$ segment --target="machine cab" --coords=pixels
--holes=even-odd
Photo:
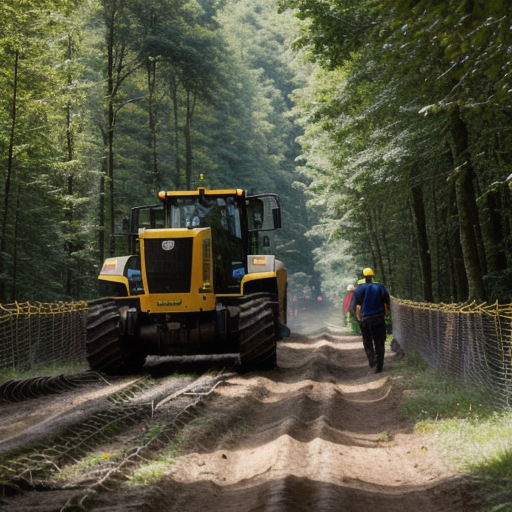
[[[181,232],[180,237],[193,236],[193,231],[203,228],[210,228],[216,293],[239,293],[241,280],[245,274],[273,270],[274,241],[272,231],[281,227],[281,214],[279,198],[276,194],[261,194],[247,197],[242,189],[210,190],[201,187],[194,191],[164,191],[159,193],[161,204],[132,207],[129,230],[129,250],[132,257],[126,260],[127,266],[116,271],[123,275],[123,282],[127,280],[128,295],[137,295],[144,292],[140,285],[134,287],[131,283],[132,273],[136,278],[140,274],[139,247],[140,233],[150,230],[163,230],[161,236],[172,237],[172,231]],[[112,280],[105,275],[105,279]]]

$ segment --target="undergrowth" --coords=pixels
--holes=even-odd
[[[0,369],[0,384],[7,381],[12,380],[23,379],[32,377],[47,376],[54,376],[62,374],[69,374],[81,372],[88,369],[88,366],[83,362],[72,362],[68,363],[44,363],[36,364],[30,369],[23,371],[11,368]]]
[[[488,504],[481,512],[512,512],[512,411],[501,407],[495,402],[492,390],[461,382],[452,377],[441,374],[427,365],[418,353],[412,352],[392,368],[392,378],[403,387],[404,392],[401,411],[405,419],[414,423],[414,432],[429,432],[435,434],[436,441],[458,469],[471,475],[480,481]]]

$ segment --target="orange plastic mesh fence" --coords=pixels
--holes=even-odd
[[[465,382],[477,384],[492,390],[497,401],[509,406],[512,402],[512,305],[486,304],[429,304],[393,299],[391,309],[393,328],[393,336],[405,352],[412,350],[419,352],[429,365],[443,373],[451,375]]]
[[[420,303],[393,298],[391,308],[393,335],[405,352],[415,350],[421,354],[428,364],[442,372],[466,381],[492,388],[499,400],[507,405],[512,405],[512,305],[463,304],[440,304]],[[88,303],[83,301],[66,303],[17,303],[0,306],[0,370],[28,371],[40,365],[73,363],[86,365],[85,353],[86,326]]]
[[[86,323],[88,306],[87,302],[34,303],[16,303],[5,305],[0,305],[0,370],[14,370],[18,372],[29,371],[39,365],[77,363],[86,365],[85,356]]]

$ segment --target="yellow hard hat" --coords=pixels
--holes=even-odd
[[[363,270],[363,276],[367,277],[372,276],[374,276],[374,273],[372,269],[370,268],[366,268],[364,269]]]

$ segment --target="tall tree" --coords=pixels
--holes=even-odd
[[[63,29],[62,21],[70,4],[64,1],[54,1],[38,2],[3,2],[0,8],[0,68],[5,71],[0,80],[0,87],[7,102],[2,104],[0,118],[3,125],[8,124],[6,145],[2,145],[1,153],[3,188],[3,206],[0,239],[0,267],[0,300],[12,299],[23,289],[17,274],[26,270],[18,259],[25,260],[27,247],[21,248],[19,244],[32,230],[32,238],[37,238],[39,233],[47,233],[46,228],[52,224],[59,226],[58,212],[53,208],[46,217],[38,219],[37,228],[32,221],[26,222],[26,213],[31,208],[36,210],[45,204],[55,206],[55,191],[51,185],[44,183],[44,178],[52,175],[52,163],[58,156],[61,149],[48,128],[53,119],[52,93],[59,82],[58,74],[49,56],[52,42]],[[11,199],[13,189],[32,199],[23,203],[24,208],[14,207]],[[8,290],[8,282],[14,283],[12,289]],[[45,248],[39,254],[44,257]],[[55,14],[51,18],[49,12]]]
[[[495,144],[498,127],[485,133],[482,120],[501,114],[505,88],[506,50],[510,40],[511,7],[500,2],[443,2],[433,4],[425,0],[390,2],[335,0],[329,3],[313,0],[283,0],[282,4],[296,9],[298,18],[308,21],[298,45],[308,48],[315,59],[327,69],[343,69],[345,74],[336,91],[322,102],[322,109],[313,122],[322,123],[337,145],[337,172],[355,185],[363,205],[376,198],[375,187],[386,190],[392,180],[400,185],[400,200],[415,205],[416,221],[423,218],[418,202],[424,202],[425,216],[415,233],[420,250],[417,255],[424,278],[430,264],[424,252],[431,246],[438,260],[434,268],[438,274],[452,275],[446,261],[460,251],[464,260],[463,265],[455,265],[457,272],[464,271],[463,279],[455,279],[457,295],[468,292],[459,299],[482,301],[490,296],[485,288],[487,251],[500,236],[482,239],[482,212],[478,196],[496,181],[503,183],[505,167],[491,166],[498,172],[492,175],[484,157]],[[457,232],[460,236],[457,251],[447,252],[447,245],[440,245],[439,229],[453,232],[453,225],[437,217],[420,189],[438,180],[438,176],[450,177],[457,206]],[[395,227],[389,222],[397,208],[386,204],[387,215],[382,216],[388,232]],[[405,186],[411,161],[416,169],[415,184],[410,190]],[[358,219],[345,207],[334,218],[343,217],[357,225]],[[499,231],[503,233],[508,221],[500,215]],[[423,288],[422,298],[431,300],[430,290]],[[438,296],[446,296],[448,289],[437,289]],[[446,194],[447,211],[451,211],[448,202],[452,194]],[[364,223],[360,223],[356,233],[364,230]],[[357,246],[358,242],[352,235],[351,242]],[[401,235],[396,223],[396,237]]]
[[[304,188],[295,170],[298,147],[295,139],[301,130],[290,116],[291,94],[304,80],[305,72],[288,49],[294,33],[291,14],[276,15],[274,0],[211,2],[207,0],[93,0],[86,2],[65,0],[23,1],[4,0],[0,5],[0,175],[2,192],[0,230],[0,300],[89,298],[93,293],[98,261],[123,249],[117,235],[130,207],[154,201],[157,187],[192,188],[196,173],[205,172],[211,187],[243,187],[251,192],[276,191],[282,194],[285,229],[275,238],[283,259],[293,272],[314,274],[310,254],[316,240],[304,237],[315,216],[304,209]]]

